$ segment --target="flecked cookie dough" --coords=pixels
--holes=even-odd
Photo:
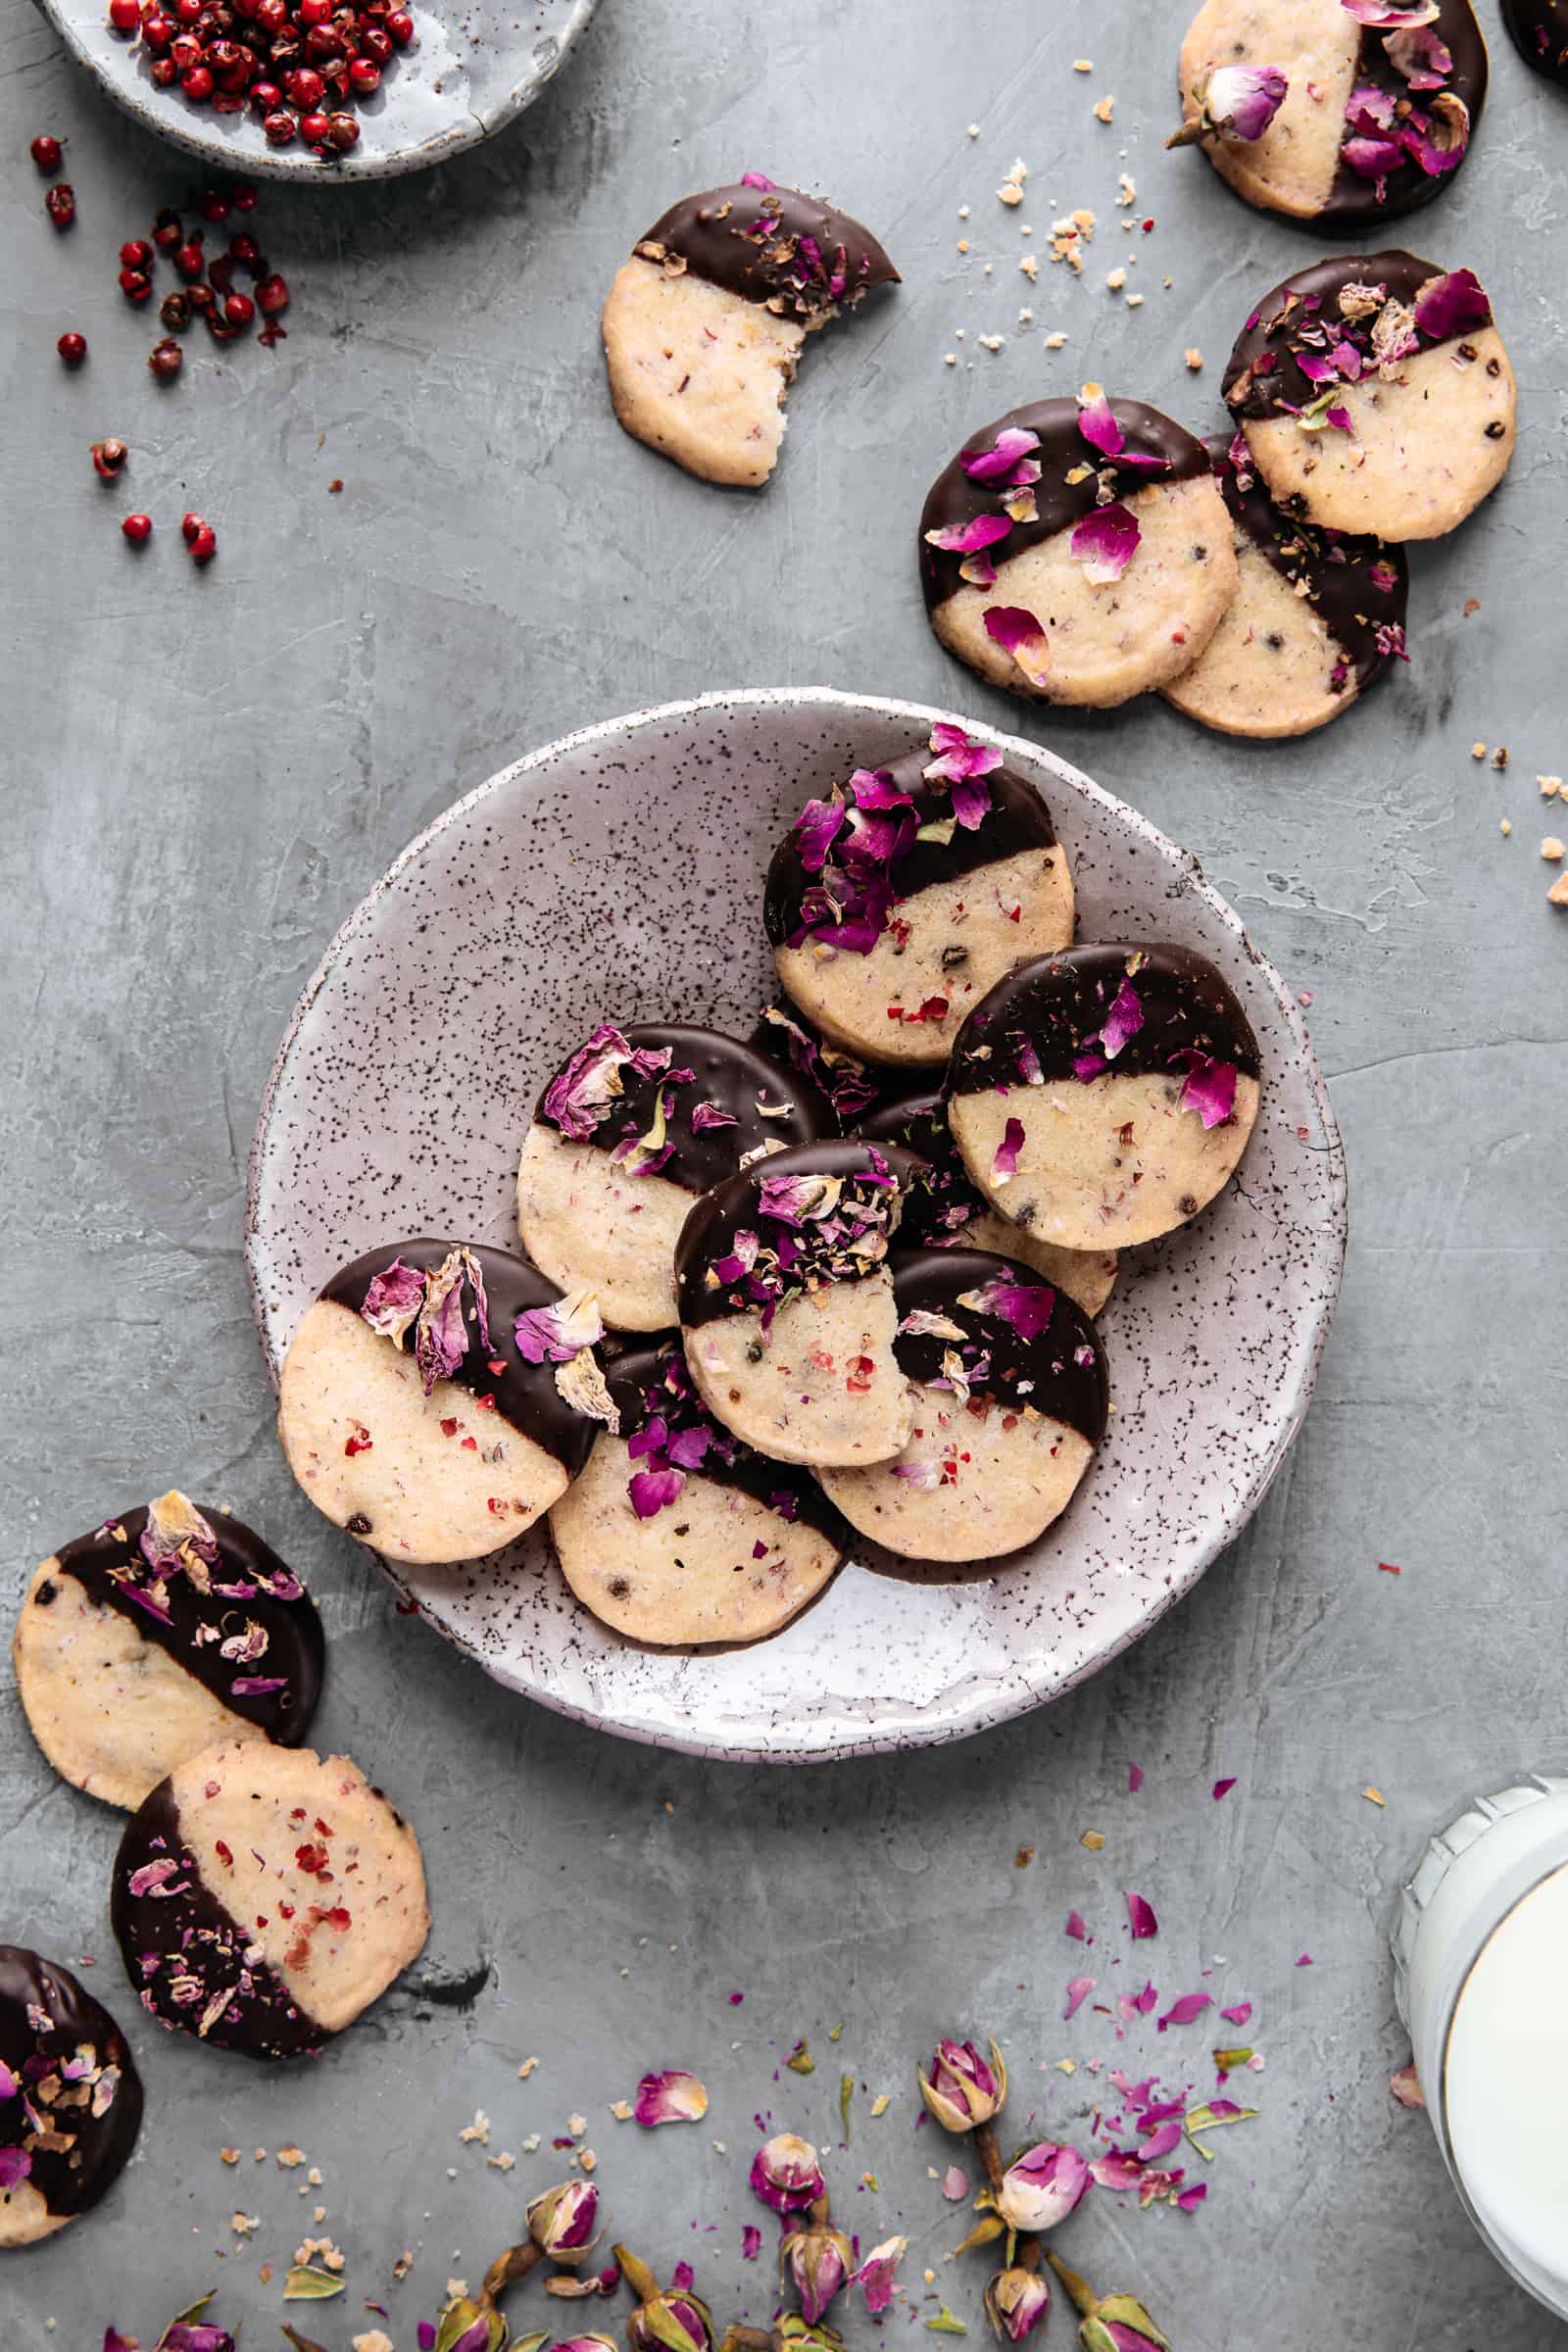
[[[31,2244],[53,2235],[97,2204],[119,2176],[135,2144],[144,2106],[140,2080],[122,2035],[113,2020],[68,1971],[23,1947],[0,1944],[0,2250]]]
[[[1067,1506],[1103,1434],[1108,1410],[1107,1366],[1093,1323],[1068,1298],[1033,1272],[974,1250],[900,1254],[893,1263],[899,1324],[894,1352],[916,1392],[915,1426],[898,1459],[873,1467],[818,1471],[826,1494],[859,1532],[907,1556],[957,1563],[1001,1556],[1035,1542]]]
[[[673,1247],[696,1198],[739,1169],[748,1156],[814,1140],[821,1126],[815,1095],[750,1047],[709,1029],[667,1024],[637,1024],[625,1031],[605,1023],[555,1072],[541,1094],[520,1157],[516,1215],[523,1248],[544,1272],[567,1291],[592,1290],[605,1320],[613,1330],[664,1331],[673,1319]]]
[[[1398,249],[1374,254],[1337,257],[1296,273],[1271,291],[1249,318],[1226,367],[1225,396],[1269,493],[1294,520],[1400,542],[1441,536],[1459,524],[1502,478],[1514,448],[1516,398],[1512,369],[1484,290],[1470,270],[1446,272]]]
[[[989,681],[1017,693],[1068,705],[1110,707],[1166,682],[1200,656],[1236,590],[1236,567],[1227,516],[1201,441],[1158,412],[1135,400],[1108,400],[1099,385],[1086,385],[1077,400],[1050,399],[1007,413],[970,441],[932,486],[921,514],[919,556],[926,604],[935,632],[949,650]]]
[[[224,1744],[181,1764],[149,1794],[126,1826],[113,1870],[112,1921],[130,1981],[150,2016],[211,2044],[270,2060],[313,2054],[360,2015],[419,1953],[430,1928],[421,1856],[414,1831],[350,1760],[266,1746]]]
[[[956,1041],[948,1081],[948,1119],[970,1179],[993,1205],[1023,1230],[1070,1249],[1128,1247],[1155,1238],[1195,1216],[1229,1181],[1250,1137],[1259,1101],[1259,1050],[1243,1008],[1222,977],[1207,960],[1183,947],[1095,944],[1019,967],[976,1009]]]
[[[764,1007],[748,1041],[753,1049],[794,1074],[817,1106],[820,1134],[848,1131],[861,1112],[882,1099],[889,1086],[897,1090],[907,1078],[833,1044],[795,1006],[784,1001]]]
[[[1161,691],[1175,708],[1216,731],[1261,740],[1297,736],[1322,726],[1348,709],[1395,660],[1404,660],[1408,565],[1401,546],[1296,521],[1277,507],[1259,481],[1245,438],[1215,435],[1207,445],[1235,531],[1239,575],[1238,595],[1198,662]]]
[[[1377,234],[1377,222],[1415,211],[1448,186],[1463,161],[1488,90],[1488,50],[1469,0],[1437,0],[1407,9],[1369,0],[1204,0],[1182,45],[1178,72],[1185,122],[1173,144],[1200,143],[1213,168],[1248,202],[1347,235]]]
[[[289,1465],[305,1493],[332,1522],[395,1560],[436,1564],[486,1555],[518,1536],[556,1501],[585,1461],[606,1395],[592,1348],[603,1328],[591,1297],[565,1298],[530,1264],[497,1250],[425,1238],[382,1247],[351,1262],[327,1285],[295,1333],[280,1374],[278,1430]]]
[[[770,861],[763,918],[780,981],[810,1022],[838,1047],[891,1065],[940,1065],[963,1015],[1014,961],[1067,945],[1073,934],[1074,899],[1069,864],[1038,790],[1003,766],[1001,753],[944,722],[926,745],[875,769],[858,768],[824,800],[810,800]]]
[[[1532,69],[1561,86],[1568,86],[1568,0],[1501,0],[1503,23],[1519,54]]]
[[[61,1777],[109,1803],[132,1810],[176,1764],[221,1741],[298,1744],[307,1735],[319,1694],[325,1651],[319,1618],[299,1579],[253,1532],[220,1510],[204,1511],[175,1490],[65,1545],[35,1570],[16,1625],[12,1646],[19,1695],[38,1744]]]
[[[702,478],[728,485],[759,486],[776,463],[785,428],[784,403],[808,333],[856,306],[874,287],[898,281],[899,273],[875,237],[858,220],[754,172],[736,184],[688,197],[669,209],[641,239],[613,280],[601,319],[612,400],[624,429]]]
[[[886,1256],[915,1166],[907,1153],[853,1141],[805,1146],[746,1171],[707,1195],[689,1216],[676,1253],[677,1304],[688,1366],[703,1402],[734,1436],[776,1460],[812,1465],[864,1463],[893,1457],[906,1442],[912,1422],[911,1393],[892,1354],[896,1313]]]
[[[926,1093],[868,1111],[857,1122],[856,1133],[869,1141],[906,1148],[922,1162],[906,1195],[899,1231],[900,1251],[962,1249],[1008,1256],[1063,1291],[1089,1316],[1097,1315],[1109,1298],[1119,1266],[1113,1250],[1079,1251],[1062,1249],[1020,1228],[991,1207],[970,1182],[949,1128],[942,1096]]]
[[[713,1419],[698,1396],[677,1340],[616,1357],[606,1374],[619,1422],[616,1435],[601,1431],[585,1470],[550,1515],[551,1536],[570,1591],[599,1618],[631,1641],[680,1648],[757,1642],[779,1632],[826,1586],[844,1555],[844,1528],[809,1472],[759,1455]]]

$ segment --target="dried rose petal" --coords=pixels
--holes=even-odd
[[[1157,2023],[1157,2030],[1163,2034],[1171,2025],[1181,2026],[1192,2023],[1212,2005],[1212,1996],[1206,1993],[1194,1993],[1179,1997]]]
[[[691,2123],[701,2120],[708,2113],[709,2099],[705,2086],[695,2075],[682,2069],[646,2074],[639,2082],[633,2104],[634,2121],[649,2130],[664,2124]]]
[[[1177,1060],[1186,1063],[1186,1074],[1179,1099],[1180,1108],[1197,1111],[1205,1130],[1226,1123],[1234,1113],[1239,1071],[1234,1064],[1214,1060],[1197,1049],[1185,1049]]]
[[[652,1518],[662,1509],[673,1503],[683,1491],[686,1482],[682,1471],[672,1468],[637,1471],[628,1479],[627,1492],[636,1515],[641,1519]]]
[[[1417,294],[1414,306],[1415,325],[1419,332],[1434,342],[1446,339],[1479,329],[1492,321],[1491,304],[1473,270],[1463,269],[1429,279]]]
[[[1390,2078],[1390,2089],[1396,2102],[1408,2109],[1423,2109],[1427,2103],[1412,2060],[1398,2069]]]
[[[868,2313],[875,2317],[889,2308],[893,2299],[895,2273],[907,2248],[906,2238],[896,2235],[880,2243],[865,2256],[852,2282],[861,2286]]]
[[[996,606],[986,610],[982,619],[988,636],[1014,659],[1027,677],[1037,681],[1045,672],[1047,640],[1045,631],[1034,613],[1021,607]]]
[[[1040,1282],[1020,1283],[999,1275],[974,1291],[960,1294],[957,1303],[981,1314],[995,1314],[1007,1322],[1025,1343],[1038,1339],[1050,1325],[1055,1307],[1055,1292],[1048,1283]]]
[[[1454,72],[1453,56],[1438,34],[1425,25],[1414,25],[1387,33],[1382,45],[1391,62],[1414,90],[1435,90],[1442,87]]]
[[[1130,978],[1124,977],[1098,1037],[1107,1059],[1114,1059],[1131,1038],[1143,1027],[1145,1016],[1141,1000]]]
[[[405,1265],[400,1257],[395,1259],[371,1280],[360,1311],[363,1318],[379,1334],[392,1338],[399,1346],[423,1301],[425,1277],[420,1269]]]
[[[519,1354],[528,1364],[568,1361],[582,1349],[596,1345],[604,1336],[604,1326],[593,1291],[581,1289],[548,1305],[521,1310],[514,1319],[514,1341]]]
[[[1040,447],[1039,436],[1027,428],[1009,426],[1002,430],[989,450],[962,453],[959,463],[963,471],[969,479],[987,482],[1002,481],[1012,475],[1020,460],[1027,458]]]
[[[845,808],[840,801],[822,801],[813,799],[808,802],[794,827],[794,837],[802,864],[808,872],[820,872],[830,849],[846,821]]]
[[[936,757],[922,770],[923,776],[930,781],[946,780],[951,783],[981,778],[1003,764],[1003,755],[999,749],[981,743],[967,734],[963,728],[952,722],[938,721],[933,726],[928,743]]]
[[[993,1177],[1000,1184],[1008,1181],[1016,1172],[1018,1154],[1025,1139],[1022,1124],[1017,1118],[1010,1115],[1005,1119],[1003,1138],[996,1151],[993,1161]]]
[[[0,2147],[0,2193],[8,2193],[22,2184],[29,2177],[32,2167],[31,2154],[25,2149],[15,2146]]]
[[[1064,2022],[1072,2019],[1095,1986],[1095,1980],[1085,1976],[1079,1976],[1069,1981],[1067,1987],[1067,2005],[1063,2013]]]
[[[924,535],[927,542],[943,551],[966,555],[990,547],[1008,535],[1013,525],[1006,515],[981,514],[967,522],[926,531]]]
[[[1441,91],[1426,112],[1413,110],[1399,130],[1402,145],[1428,176],[1440,176],[1455,169],[1463,159],[1470,137],[1470,114],[1462,99],[1450,91]]]
[[[1152,1907],[1143,1895],[1135,1892],[1127,1892],[1126,1899],[1130,1930],[1133,1939],[1146,1939],[1156,1936],[1158,1927],[1157,1919]]]
[[[1396,140],[1368,136],[1355,136],[1345,141],[1341,148],[1341,155],[1346,164],[1360,176],[1375,181],[1385,178],[1404,161],[1403,149]]]
[[[1124,504],[1115,502],[1099,508],[1075,526],[1070,540],[1071,554],[1083,564],[1086,578],[1094,585],[1113,583],[1121,579],[1141,541],[1141,530],[1136,518]]]
[[[1342,0],[1342,4],[1358,24],[1374,28],[1398,30],[1422,26],[1436,21],[1440,13],[1438,0],[1409,0],[1409,5],[1401,5],[1399,0]]]
[[[969,2176],[960,2165],[953,2164],[948,2167],[941,2180],[941,2192],[946,2200],[953,2202],[962,2201],[968,2194],[970,2183]]]

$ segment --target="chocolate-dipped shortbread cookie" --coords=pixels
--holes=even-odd
[[[1183,42],[1178,70],[1185,122],[1171,144],[1200,143],[1216,172],[1247,201],[1350,237],[1378,233],[1378,223],[1420,208],[1451,182],[1464,159],[1488,90],[1488,50],[1469,0],[1204,0]]]
[[[920,569],[928,612],[941,642],[979,674],[1014,692],[1064,704],[1108,708],[1168,681],[1201,653],[1236,589],[1236,565],[1224,508],[1201,441],[1153,409],[1086,384],[1077,400],[1050,399],[1011,411],[975,436],[944,470],[927,497],[920,520]]]
[[[606,1397],[593,1347],[603,1328],[591,1298],[566,1298],[531,1265],[499,1250],[425,1238],[381,1247],[344,1266],[307,1312],[287,1351],[280,1376],[278,1431],[291,1469],[307,1495],[338,1526],[396,1560],[440,1563],[485,1555],[521,1534],[559,1497],[585,1461]]]
[[[298,1744],[308,1733],[319,1693],[324,1656],[320,1619],[300,1581],[256,1534],[221,1510],[205,1511],[176,1490],[59,1548],[33,1575],[14,1631],[13,1651],[19,1694],[40,1748],[64,1779],[112,1804],[132,1809],[177,1763],[220,1741]]]
[[[591,1289],[606,1322],[613,1329],[637,1332],[664,1331],[673,1320],[673,1250],[695,1200],[756,1155],[814,1139],[821,1124],[815,1095],[751,1048],[710,1029],[649,1022],[621,1030],[604,1023],[557,1069],[541,1093],[522,1151],[517,1181],[517,1224],[524,1249],[546,1273],[567,1290]]]
[[[0,2250],[28,2245],[54,2234],[97,2204],[118,2177],[134,2147],[144,2107],[140,2081],[122,2034],[112,2019],[68,1971],[23,1946],[0,1945]]]
[[[624,1637],[649,1644],[680,1647],[756,1642],[779,1632],[824,1588],[843,1557],[844,1528],[809,1472],[756,1453],[710,1414],[696,1391],[678,1340],[616,1357],[606,1373],[617,1415],[617,1433],[601,1432],[583,1474],[550,1513],[551,1536],[567,1585],[593,1613]]]
[[[915,1391],[914,1427],[898,1458],[873,1467],[818,1471],[825,1493],[858,1531],[906,1556],[954,1562],[995,1558],[1034,1542],[1066,1508],[1104,1432],[1108,1406],[1107,1365],[1093,1323],[1066,1295],[1031,1271],[973,1250],[898,1255],[892,1264],[898,1319],[894,1355]]]
[[[1512,368],[1484,289],[1469,269],[1449,272],[1397,249],[1327,260],[1291,276],[1265,296],[1247,322],[1226,366],[1225,397],[1268,492],[1292,519],[1400,542],[1442,536],[1463,520],[1503,476],[1514,448],[1516,398]]]
[[[807,335],[899,275],[880,244],[861,223],[815,199],[752,172],[736,184],[688,197],[670,208],[639,241],[612,282],[601,319],[612,404],[623,428],[700,477],[729,485],[756,486],[765,481],[777,459],[786,421],[783,405]]]
[[[892,1351],[896,1316],[887,1254],[916,1164],[902,1151],[847,1140],[804,1146],[747,1169],[703,1198],[686,1221],[676,1252],[677,1305],[688,1365],[703,1402],[733,1435],[776,1460],[808,1464],[853,1464],[891,1458],[907,1439],[913,1407]]]
[[[869,1141],[899,1146],[912,1152],[921,1163],[907,1192],[899,1230],[900,1251],[961,1249],[1010,1256],[1060,1289],[1088,1315],[1098,1314],[1111,1293],[1119,1264],[1112,1250],[1085,1251],[1064,1249],[1018,1226],[990,1206],[969,1179],[948,1125],[946,1106],[940,1094],[922,1094],[870,1110],[857,1122],[855,1132]]]
[[[414,1831],[349,1759],[268,1746],[224,1744],[181,1764],[148,1795],[125,1827],[113,1871],[112,1921],[128,1976],[149,2015],[211,2044],[267,2060],[312,2055],[362,2013],[420,1951],[430,1928],[421,1856]]]
[[[1238,595],[1198,662],[1161,691],[1186,715],[1221,732],[1258,739],[1298,736],[1321,726],[1347,710],[1396,660],[1404,660],[1408,566],[1402,546],[1297,520],[1277,507],[1259,479],[1247,441],[1238,433],[1211,437],[1208,447],[1234,528],[1239,570]]]
[[[1197,1214],[1225,1185],[1240,1159],[1256,1116],[1260,1066],[1257,1044],[1241,1004],[1214,966],[1185,947],[1094,944],[1021,966],[993,991],[956,1039],[948,1083],[949,1123],[971,1181],[997,1209],[1029,1233],[1076,1250],[1133,1246],[1164,1234]]]
[[[1561,86],[1568,86],[1568,0],[1501,0],[1503,22],[1519,54],[1532,69]]]

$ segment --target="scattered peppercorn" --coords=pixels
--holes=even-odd
[[[188,541],[191,558],[198,566],[203,567],[213,559],[217,549],[216,533],[210,524],[202,521]]]
[[[148,368],[160,381],[171,381],[179,374],[183,364],[183,351],[178,342],[172,337],[166,337],[154,346],[148,357]]]

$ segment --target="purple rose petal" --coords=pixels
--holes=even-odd
[[[1021,1123],[1012,1115],[1005,1120],[1003,1138],[996,1151],[993,1161],[993,1175],[1001,1183],[1011,1178],[1016,1172],[1018,1154],[1024,1141],[1024,1130]]]
[[[1086,576],[1093,585],[1109,584],[1120,580],[1138,548],[1142,535],[1137,519],[1123,503],[1116,502],[1097,509],[1074,527],[1070,544],[1072,554],[1084,566]]]
[[[983,514],[964,523],[927,531],[924,536],[928,543],[946,552],[967,554],[987,548],[1007,536],[1013,526],[1009,518],[1004,515]]]
[[[644,1470],[633,1473],[628,1482],[627,1491],[635,1512],[640,1519],[651,1518],[677,1499],[685,1485],[685,1475],[678,1469],[668,1468],[661,1470]]]
[[[1472,332],[1492,322],[1491,303],[1472,270],[1462,269],[1429,280],[1417,295],[1414,307],[1415,325],[1420,334],[1435,342]]]

